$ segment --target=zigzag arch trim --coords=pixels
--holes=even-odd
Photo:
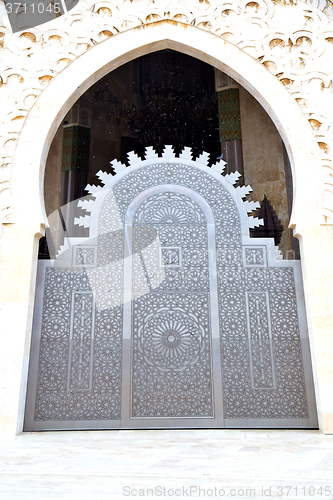
[[[143,161],[134,151],[128,152],[128,167],[115,159],[110,162],[115,175],[100,170],[96,175],[100,181],[102,185],[87,185],[86,190],[90,196],[90,199],[79,200],[78,205],[81,209],[88,213],[74,219],[74,224],[86,228],[90,228],[91,214],[95,206],[96,201],[100,193],[106,189],[109,189],[117,180],[118,176],[125,174],[125,170],[129,172],[136,168],[152,163],[169,161],[182,160],[188,162],[194,166],[199,166],[210,173],[214,172],[221,175],[220,179],[222,183],[226,182],[231,186],[234,193],[242,202],[247,215],[248,228],[251,229],[264,224],[263,220],[251,215],[253,211],[260,207],[259,202],[250,201],[246,199],[252,190],[251,186],[235,186],[241,176],[239,172],[232,172],[228,174],[224,174],[226,163],[223,159],[209,167],[209,153],[203,151],[196,160],[193,160],[193,155],[191,147],[185,147],[177,157],[171,145],[165,145],[162,156],[158,156],[157,152],[151,146],[145,148],[145,156]]]

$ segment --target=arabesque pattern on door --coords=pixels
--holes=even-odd
[[[53,428],[246,426],[251,427],[314,427],[316,419],[307,342],[306,322],[303,308],[299,262],[276,260],[278,252],[272,239],[250,239],[249,228],[261,222],[248,216],[259,204],[243,200],[251,190],[250,186],[233,187],[239,176],[238,172],[223,176],[224,161],[209,167],[206,152],[194,162],[187,147],[178,159],[168,145],[161,158],[147,147],[145,161],[131,154],[129,167],[113,162],[116,175],[98,173],[105,187],[88,186],[90,196],[78,204],[87,212],[75,222],[90,229],[88,238],[67,238],[56,261],[40,264],[39,288],[34,327],[33,361],[30,368],[26,429]]]

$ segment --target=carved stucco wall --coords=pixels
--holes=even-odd
[[[109,37],[147,23],[152,23],[164,19],[171,19],[199,27],[231,42],[258,60],[279,79],[298,103],[311,126],[321,151],[323,170],[323,190],[325,194],[325,205],[322,222],[331,224],[333,220],[333,170],[332,166],[333,138],[333,9],[331,1],[313,0],[235,1],[209,0],[115,0],[111,1],[81,0],[76,8],[66,15],[46,24],[22,33],[12,33],[3,3],[0,3],[0,170],[0,218],[2,222],[13,222],[10,194],[11,165],[16,143],[26,116],[39,95],[52,79],[78,56]]]

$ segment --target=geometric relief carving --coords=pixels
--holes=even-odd
[[[228,419],[265,418],[275,419],[308,418],[308,410],[297,313],[294,272],[292,267],[266,267],[266,255],[263,247],[243,247],[244,260],[234,261],[234,265],[229,265],[231,259],[225,245],[220,245],[226,238],[222,231],[230,232],[229,227],[217,226],[216,232],[218,273],[222,376],[224,417]],[[295,363],[287,363],[283,352],[289,348],[294,353]],[[234,254],[238,255],[238,246],[235,240]]]
[[[264,248],[256,247],[252,248],[246,247],[244,248],[245,254],[245,266],[265,266],[265,259]]]
[[[76,266],[92,266],[96,265],[96,247],[88,247],[74,246],[73,249],[74,254],[73,261],[73,265]]]
[[[136,248],[144,248],[143,257],[144,262],[135,255],[133,259],[133,289],[146,289],[152,282],[151,278],[155,277],[156,286],[152,287],[157,291],[177,290],[182,291],[195,289],[208,291],[208,279],[207,226],[204,213],[197,203],[189,197],[182,194],[162,190],[162,192],[149,196],[138,208],[133,217],[133,254]],[[156,270],[156,260],[155,249],[159,253],[158,258],[160,270]],[[159,249],[151,243],[153,236],[158,243]],[[143,278],[142,268],[147,276]],[[150,274],[146,269],[154,269]],[[160,279],[156,281],[157,273]],[[138,184],[140,177],[140,171],[138,177]]]
[[[68,374],[68,390],[86,389],[87,390],[91,389],[92,383],[92,374],[94,323],[94,303],[93,294],[89,292],[74,292],[72,306],[72,319],[70,335],[69,363]]]
[[[163,247],[159,250],[161,250],[161,257],[160,261],[162,266],[175,267],[179,267],[181,264],[181,249],[176,247]]]
[[[104,203],[108,204],[108,200],[116,200],[120,218],[124,222],[124,216],[131,201],[142,192],[156,185],[175,185],[187,187],[202,196],[212,208],[223,227],[228,227],[229,231],[223,233],[224,239],[223,243],[232,245],[241,239],[239,232],[240,225],[239,213],[231,196],[221,183],[207,172],[185,165],[180,160],[179,164],[164,163],[163,167],[159,164],[153,164],[142,167],[138,171],[130,172],[116,183],[105,199]],[[173,203],[172,207],[168,207],[170,195],[162,192],[152,196],[151,205],[147,206],[147,215],[141,215],[140,208],[133,220],[133,224],[154,224],[156,214],[160,224],[170,224],[173,218],[177,219],[191,217],[187,220],[189,224],[202,223],[202,211],[192,210],[193,201],[179,193],[173,193],[173,197],[178,200],[177,204]],[[99,230],[102,234],[108,226],[109,215],[102,207],[99,219]],[[161,241],[167,245],[168,240],[167,227],[162,235]],[[152,204],[159,202],[163,209],[161,215]],[[144,206],[142,206],[142,214],[145,214]],[[160,199],[165,201],[157,201]]]
[[[223,281],[224,291],[220,307],[221,321],[221,358],[222,365],[224,416],[229,419],[263,418],[276,419],[309,418],[297,312],[293,268],[274,268],[263,270],[239,271],[235,269],[223,271],[228,278]],[[241,326],[244,322],[244,315],[247,315],[248,333]],[[232,279],[235,275],[239,280]]]
[[[132,417],[209,417],[213,416],[210,331],[208,294],[171,294],[157,293],[137,299],[133,304],[133,341],[132,392]]]
[[[63,67],[109,35],[127,31],[132,28],[162,20],[180,19],[191,27],[192,25],[221,37],[226,38],[259,61],[277,76],[302,107],[305,115],[313,125],[318,142],[329,147],[322,152],[325,156],[325,166],[332,160],[329,152],[332,148],[331,119],[326,117],[325,111],[328,100],[331,104],[330,71],[327,62],[330,58],[330,41],[331,24],[329,4],[325,2],[272,2],[265,0],[254,5],[247,3],[240,4],[234,0],[228,3],[228,9],[224,8],[224,3],[212,3],[207,10],[205,2],[185,2],[161,0],[157,3],[138,1],[131,3],[131,11],[124,0],[115,11],[112,2],[106,1],[107,12],[100,9],[97,4],[92,6],[80,4],[69,21],[67,15],[52,21],[45,30],[46,45],[39,38],[30,33],[18,42],[16,33],[8,31],[3,42],[2,55],[4,63],[0,78],[2,108],[10,110],[5,115],[4,130],[11,127],[10,123],[16,118],[14,137],[3,134],[1,145],[3,149],[2,156],[7,158],[7,165],[11,164],[12,148],[8,143],[14,143],[24,121],[17,119],[27,113],[34,103],[34,97],[43,91],[45,86]],[[61,57],[53,67],[53,50],[60,43],[62,47]],[[27,72],[25,61],[27,53],[37,64]],[[325,207],[329,219],[332,215],[332,205]],[[83,29],[79,32],[74,27],[78,22]],[[89,37],[89,43],[82,44],[82,38]],[[319,76],[316,86],[313,70]],[[23,108],[19,95],[25,95]],[[59,38],[51,39],[55,29]],[[86,28],[88,18],[91,22],[91,28]],[[326,185],[331,193],[329,181]],[[310,119],[316,114],[317,120]],[[248,26],[244,30],[238,26]],[[91,8],[94,15],[91,20]]]
[[[211,358],[211,331],[209,315],[207,233],[207,225],[203,211],[193,199],[180,193],[169,192],[167,188],[158,193],[147,197],[134,214],[135,234],[138,234],[138,227],[153,227],[160,241],[160,263],[164,268],[165,275],[160,284],[154,289],[150,289],[149,293],[133,301],[132,306],[133,325],[132,340],[132,418],[156,417],[213,417]],[[137,288],[137,268],[133,266],[133,284]],[[192,266],[191,256],[193,256],[195,267]]]
[[[201,209],[192,199],[182,194],[163,191],[151,196],[146,200],[142,204],[136,213],[133,221],[140,224],[186,224],[193,224],[202,223],[205,219]]]
[[[34,414],[34,421],[120,420],[122,336],[122,306],[104,310],[96,310],[87,273],[71,268],[58,268],[46,267],[41,335],[39,353],[36,400]]]
[[[239,213],[234,201],[219,182],[205,172],[180,164],[148,165],[135,172],[131,172],[114,185],[113,191],[117,200],[122,200],[122,190],[129,184],[133,198],[146,189],[159,184],[175,184],[184,186],[200,194],[210,206],[214,215],[220,327],[223,400],[225,418],[308,418],[308,413],[299,336],[296,303],[293,299],[286,306],[281,294],[287,291],[294,296],[295,288],[292,268],[267,267],[265,246],[247,246],[248,253],[242,246]],[[134,224],[147,224],[156,229],[162,249],[170,250],[181,249],[180,266],[167,266],[168,262],[178,263],[176,253],[170,261],[165,261],[164,276],[154,293],[169,292],[177,293],[196,290],[209,291],[209,277],[207,252],[212,250],[203,242],[207,239],[207,227],[202,216],[186,198],[178,193],[166,193],[162,191],[150,197],[142,203],[134,216]],[[259,336],[255,337],[255,329],[251,335],[251,356],[247,323],[246,291],[253,300],[256,293],[265,295],[266,303],[259,301],[262,320],[270,316],[273,324],[271,334],[267,328],[259,346]],[[287,365],[282,356],[282,351],[276,343],[282,337],[293,343],[294,352],[298,355],[296,364]],[[123,219],[127,205],[118,202],[119,212]],[[181,230],[182,222],[189,225],[188,239],[185,230]],[[132,410],[136,416],[138,400],[132,393],[135,403]],[[159,377],[154,368],[148,367],[152,377]],[[137,269],[133,268],[133,278],[135,286]],[[193,229],[203,227],[196,237]],[[141,378],[139,387],[145,387],[145,382]],[[281,314],[287,306],[287,314]],[[170,379],[166,387],[170,388]],[[133,377],[134,388],[136,383]]]
[[[250,292],[246,294],[247,299],[248,321],[250,352],[250,362],[252,387],[255,389],[269,388],[271,389],[275,387],[275,383],[274,368],[272,350],[272,340],[270,328],[268,297],[267,292]]]

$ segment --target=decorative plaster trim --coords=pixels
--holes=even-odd
[[[11,166],[13,153],[15,149],[17,138],[22,136],[21,129],[26,120],[25,116],[28,115],[28,111],[35,113],[40,111],[41,102],[39,98],[34,105],[35,99],[39,93],[41,98],[44,94],[49,96],[49,93],[45,93],[51,82],[54,83],[59,80],[52,78],[58,74],[67,74],[67,70],[76,62],[82,59],[77,57],[80,55],[78,47],[73,47],[73,39],[78,43],[79,38],[75,38],[74,27],[80,25],[82,29],[86,29],[83,20],[89,20],[90,25],[89,30],[92,29],[90,40],[95,40],[97,45],[92,49],[92,45],[87,46],[83,52],[85,52],[84,56],[90,54],[90,49],[95,53],[97,47],[103,46],[103,50],[109,42],[114,41],[110,34],[107,36],[108,40],[104,39],[104,43],[100,44],[101,40],[96,34],[93,28],[99,27],[103,17],[103,23],[109,23],[113,22],[119,27],[119,31],[128,31],[128,33],[134,40],[138,33],[137,29],[130,31],[128,30],[134,26],[140,26],[141,31],[143,27],[147,32],[147,38],[149,38],[150,27],[160,31],[165,28],[165,25],[170,23],[169,29],[177,29],[181,34],[186,28],[186,36],[188,33],[188,49],[184,50],[185,52],[195,54],[197,50],[190,46],[196,45],[193,41],[192,23],[201,29],[195,33],[199,34],[203,30],[218,35],[215,39],[223,41],[224,46],[232,46],[226,40],[226,36],[222,29],[223,25],[225,29],[228,24],[225,19],[217,14],[223,6],[228,5],[221,2],[214,2],[214,10],[211,5],[208,10],[207,4],[200,3],[199,11],[193,10],[193,12],[200,12],[200,16],[195,17],[190,24],[185,25],[174,21],[179,19],[179,13],[175,13],[179,7],[174,12],[174,19],[170,22],[171,15],[169,10],[163,14],[164,18],[169,21],[160,21],[156,23],[156,16],[153,18],[155,22],[150,25],[152,17],[146,16],[145,21],[149,24],[143,24],[143,16],[135,18],[133,13],[140,5],[143,10],[142,12],[147,12],[148,6],[140,1],[131,4],[131,14],[125,13],[129,3],[125,0],[118,3],[115,11],[118,15],[117,19],[113,13],[112,17],[107,14],[111,19],[105,19],[105,14],[110,7],[115,4],[111,2],[103,2],[98,8],[98,13],[93,10],[97,8],[95,3],[88,11],[86,2],[80,2],[78,8],[59,20],[58,30],[56,35],[55,30],[41,31],[43,28],[36,29],[33,34],[12,34],[7,30],[4,40],[5,47],[4,52],[7,69],[2,72],[0,71],[2,86],[0,89],[0,100],[5,97],[5,120],[2,125],[3,130],[7,128],[7,134],[2,137],[6,139],[3,144],[4,149],[2,156],[3,166],[6,170],[8,177]],[[275,42],[269,46],[268,40],[272,40],[272,36],[276,36],[276,26],[274,31],[272,27],[272,19],[275,19],[276,12],[280,9],[272,2],[265,3],[263,2],[260,7],[266,5],[268,9],[260,10],[263,19],[265,19],[265,23],[259,22],[260,18],[251,16],[247,11],[248,7],[244,4],[243,12],[239,6],[234,7],[237,11],[237,15],[235,19],[247,19],[251,26],[256,20],[256,25],[260,27],[260,38],[251,41],[252,45],[255,49],[257,55],[260,49],[260,54],[265,53],[268,49],[273,50],[275,47]],[[241,72],[238,74],[230,68],[229,74],[251,92],[251,90],[254,95],[261,91],[249,84],[245,76],[243,77]],[[80,88],[75,95],[73,94],[68,98],[66,112],[70,106],[93,82],[88,85],[86,79],[84,84],[82,84],[82,78],[79,84]],[[322,25],[327,27],[329,22],[324,14],[314,9],[311,19],[315,19],[317,28]],[[309,84],[313,79],[309,79],[309,73],[303,74],[301,70],[297,71],[297,75],[293,73],[294,82],[297,76],[298,80],[303,86]],[[8,70],[9,58],[13,58],[14,52],[16,56],[16,61],[21,60],[21,71],[19,73],[16,65],[15,69],[16,73],[12,73],[14,70]],[[65,48],[70,52],[72,59],[67,58],[66,64],[72,61],[65,69],[59,68],[60,61],[64,61],[63,57]],[[284,71],[276,76],[276,80],[281,80],[285,87],[295,98],[294,93],[290,91],[292,86],[290,82],[287,86],[284,78],[287,73]],[[253,51],[249,50],[249,46],[244,41],[238,42],[238,46],[244,54],[251,54],[252,56],[249,60],[253,57]],[[48,102],[49,107],[48,112],[51,116],[54,112],[53,107],[57,106],[58,96],[54,96],[54,103],[51,98]],[[308,55],[314,65],[317,60],[320,67],[320,54],[309,51]],[[264,104],[265,98],[260,99],[260,93],[257,98],[268,112],[272,111],[273,106],[272,102]],[[202,59],[213,60],[208,50],[202,47]],[[329,217],[332,211],[333,215],[333,205],[325,208],[325,212],[326,218],[324,222],[329,222]],[[288,137],[288,133],[283,134],[283,130],[279,126],[278,120],[274,120],[274,116],[270,113],[284,140]],[[289,53],[283,53],[280,63],[286,65],[289,60]],[[90,75],[92,80],[96,81],[104,75],[101,67],[96,76]],[[315,103],[317,106],[318,97],[318,93],[311,93],[311,97],[315,110]],[[317,204],[321,204],[321,197],[323,197],[323,185],[321,191],[316,194]],[[123,18],[131,19],[131,23],[128,22],[119,24],[119,19],[120,12]],[[50,141],[53,139],[49,136],[48,141],[44,148],[43,155],[46,157]],[[28,56],[32,64],[29,70],[23,64],[23,58],[26,63]],[[330,148],[326,142],[322,142],[324,136],[321,136],[321,145],[326,144],[325,149],[327,157]],[[64,112],[63,109],[57,109],[57,124],[61,120],[60,114]],[[301,1],[302,11],[304,15],[305,7],[309,10],[309,5]],[[254,36],[251,29],[243,31],[250,38]],[[305,187],[300,175],[296,181],[301,184],[301,188]],[[263,65],[264,56],[256,57]],[[17,44],[24,44],[25,49],[17,47]],[[56,50],[54,44],[58,44],[61,50]],[[297,101],[299,104],[300,93],[297,93]],[[17,201],[19,194],[15,194],[13,189],[14,196]],[[146,53],[150,51],[143,48],[142,53]],[[59,55],[62,57],[55,62],[54,57],[59,57]],[[234,22],[230,28],[236,30]],[[117,64],[116,62],[112,64],[114,67],[125,62]],[[41,189],[40,188],[41,203],[43,206]],[[202,21],[203,17],[208,23],[204,24]],[[327,183],[329,192],[332,186]],[[193,2],[184,2],[189,6]],[[286,30],[285,22],[285,18],[283,18],[284,24],[283,26]],[[22,151],[16,155],[19,159]],[[292,154],[289,147],[289,152],[293,161]],[[170,6],[173,2],[165,2]],[[228,68],[219,67],[228,71]],[[140,56],[140,51],[138,48],[137,52]],[[327,113],[327,108],[325,105],[325,113]],[[47,124],[42,124],[42,129]],[[63,31],[59,28],[63,25]],[[302,33],[298,29],[297,34]],[[35,163],[32,159],[29,163]],[[73,34],[70,38],[68,33]],[[13,201],[16,210],[17,212],[17,207]],[[297,15],[295,21],[299,19]],[[333,93],[332,95],[332,105],[333,103]],[[134,17],[137,21],[133,22]],[[134,46],[131,51],[134,52]],[[318,79],[318,70],[316,74]],[[324,138],[328,137],[327,133]],[[298,14],[301,14],[298,9]],[[208,17],[211,21],[208,22]],[[84,32],[80,31],[81,35]],[[326,160],[326,165],[329,163]],[[64,30],[66,26],[67,31]],[[70,54],[66,52],[67,56]],[[329,167],[331,173],[332,169]],[[33,187],[37,190],[39,188]],[[51,85],[52,88],[56,87]],[[160,2],[159,5],[164,2]],[[47,23],[51,25],[53,23]],[[214,30],[212,27],[214,24]],[[298,47],[296,43],[295,47]],[[79,80],[79,74],[77,78]],[[51,65],[51,60],[53,61]]]

